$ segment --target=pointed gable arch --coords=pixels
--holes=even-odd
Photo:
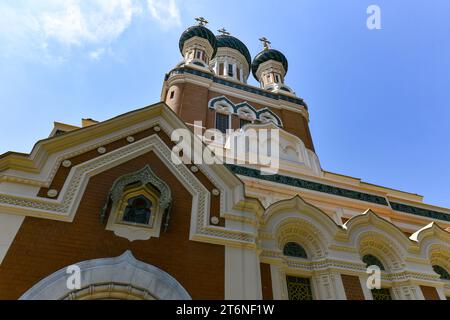
[[[222,96],[215,98],[211,99],[208,105],[209,108],[214,110],[217,111],[229,114],[234,114],[235,112],[235,107],[234,103],[224,96]]]
[[[406,237],[399,229],[389,222],[381,218],[372,211],[368,210],[363,214],[355,217],[349,220],[344,226],[347,231],[348,243],[353,247],[357,248],[362,260],[365,256],[371,255],[380,260],[385,269],[390,272],[403,270],[406,264],[405,259],[409,251],[414,249],[415,244]]]
[[[246,118],[248,118],[252,120],[256,120],[257,118],[257,112],[255,108],[246,102],[244,102],[235,106],[235,110],[236,114],[241,118],[244,113],[246,116]]]
[[[277,127],[283,127],[283,123],[280,117],[268,108],[266,107],[258,110],[251,105],[247,102],[243,102],[238,104],[235,104],[225,96],[222,96],[211,99],[208,104],[209,109],[212,109],[222,113],[238,115],[239,117],[239,110],[246,110],[254,115],[255,119],[263,123],[273,122]]]
[[[257,114],[258,118],[261,122],[272,122],[279,127],[283,127],[283,124],[280,118],[273,112],[269,109],[267,108],[263,108],[265,109],[258,110]]]

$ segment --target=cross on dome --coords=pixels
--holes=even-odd
[[[230,34],[224,27],[221,29],[217,30],[218,32],[225,36],[231,35]]]
[[[263,44],[265,50],[269,50],[270,48],[270,46],[271,42],[265,37],[263,37],[258,40],[261,41]]]
[[[195,18],[195,19],[198,23],[200,26],[204,26],[209,23],[206,19],[202,17],[197,17],[199,18]]]

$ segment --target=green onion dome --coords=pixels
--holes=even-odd
[[[284,67],[286,74],[288,70],[288,62],[284,54],[277,50],[273,49],[269,49],[261,52],[254,58],[252,65],[252,72],[254,76],[257,80],[259,80],[256,75],[258,69],[260,65],[270,60],[279,61]]]
[[[181,53],[183,54],[184,43],[188,40],[196,36],[205,39],[209,42],[213,49],[213,54],[212,58],[216,55],[217,49],[217,40],[215,35],[207,28],[203,26],[197,25],[198,26],[193,26],[187,29],[181,36],[179,42],[179,48]]]
[[[250,53],[248,49],[244,43],[238,39],[232,36],[228,35],[220,35],[216,37],[217,39],[217,46],[220,47],[225,47],[237,50],[238,51],[244,56],[247,61],[249,66],[251,65],[251,57]]]

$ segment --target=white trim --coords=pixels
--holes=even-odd
[[[113,258],[108,258],[84,261],[76,264],[81,270],[81,288],[91,287],[100,284],[111,283],[122,284],[145,290],[152,296],[158,299],[171,300],[190,300],[191,298],[189,294],[177,280],[162,270],[156,267],[137,260],[134,257],[130,251],[127,251],[119,257]],[[63,268],[42,280],[35,285],[19,298],[22,300],[58,300],[63,299],[70,295],[73,291],[67,288],[67,282],[71,274],[67,272],[67,268]]]
[[[23,222],[25,217],[21,216],[5,214],[0,212],[0,265],[1,265],[13,241]]]

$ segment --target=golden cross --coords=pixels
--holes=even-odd
[[[204,26],[209,23],[206,19],[202,17],[199,17],[194,19],[199,23],[200,26]]]
[[[223,35],[224,35],[226,36],[231,34],[228,32],[227,31],[225,28],[221,28],[223,29],[216,30]]]
[[[259,39],[263,44],[265,50],[269,50],[270,48],[270,46],[268,46],[272,43],[265,37],[263,37]]]

